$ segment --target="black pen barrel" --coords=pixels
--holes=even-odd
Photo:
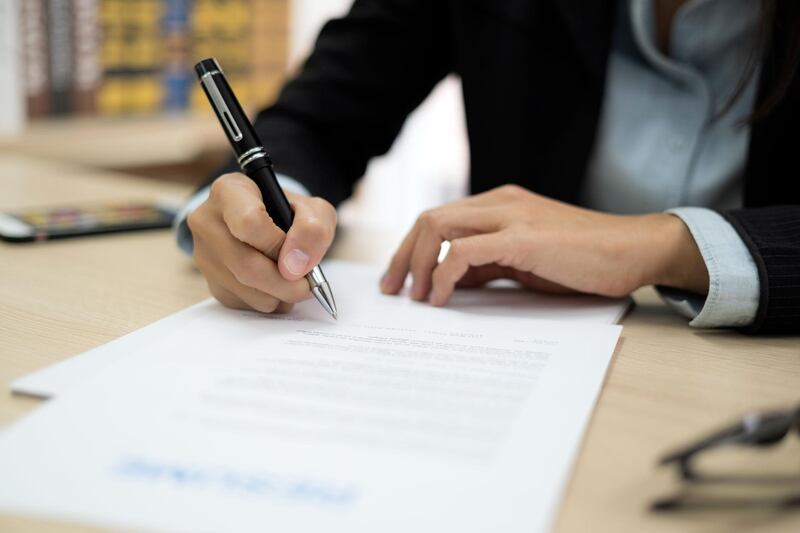
[[[248,165],[245,171],[246,175],[255,182],[261,193],[267,211],[275,224],[285,232],[288,232],[292,224],[294,214],[286,197],[278,182],[271,165],[268,159],[262,158]]]

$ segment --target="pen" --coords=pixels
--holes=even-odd
[[[207,96],[236,155],[241,171],[254,181],[261,192],[267,212],[278,227],[287,233],[292,224],[294,214],[288,201],[278,182],[272,167],[272,162],[249,120],[246,116],[226,79],[220,66],[214,58],[207,58],[195,64],[195,71]],[[321,305],[333,318],[337,318],[337,310],[331,289],[320,267],[318,265],[306,275],[312,292]]]

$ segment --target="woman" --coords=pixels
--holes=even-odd
[[[792,121],[800,115],[800,85],[795,75],[800,37],[798,6],[791,0],[357,0],[347,17],[326,24],[303,71],[285,86],[277,103],[258,115],[255,125],[275,161],[296,211],[295,223],[285,237],[268,219],[256,187],[242,174],[225,174],[201,191],[187,207],[188,223],[179,227],[179,237],[205,275],[212,293],[226,305],[282,312],[309,295],[303,276],[324,256],[335,231],[335,205],[348,196],[370,158],[387,151],[407,115],[445,75],[456,72],[462,80],[471,154],[470,197],[423,214],[397,251],[380,286],[385,293],[398,293],[410,271],[413,278],[411,297],[445,306],[456,285],[475,285],[503,276],[535,289],[621,296],[645,285],[658,285],[666,298],[698,327],[738,327],[760,332],[800,331],[800,198],[795,191]],[[452,243],[446,260],[437,265],[438,248],[445,239]]]

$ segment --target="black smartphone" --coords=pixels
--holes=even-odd
[[[124,203],[120,202],[92,206],[74,207],[59,207],[32,209],[11,213],[0,213],[0,239],[10,242],[27,242],[119,232],[156,229],[170,227],[176,213],[176,207],[157,203]]]

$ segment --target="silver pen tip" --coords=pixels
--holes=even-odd
[[[334,297],[327,282],[323,282],[312,289],[312,293],[329,315],[338,320],[338,313]]]

